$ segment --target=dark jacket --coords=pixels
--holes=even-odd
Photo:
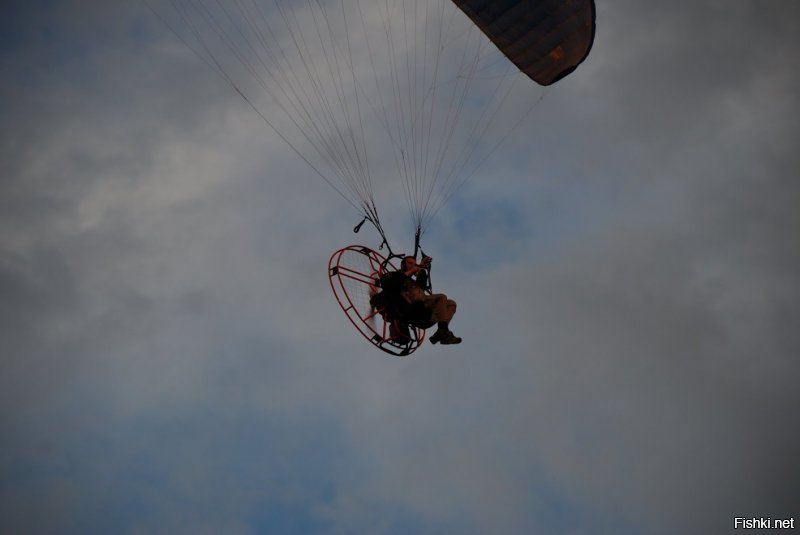
[[[388,320],[398,320],[405,323],[427,322],[430,312],[419,302],[414,302],[408,295],[427,290],[428,275],[426,270],[421,270],[413,277],[407,277],[401,270],[386,273],[380,277],[378,286],[383,290],[372,297],[370,301],[372,306],[378,309],[383,309]]]

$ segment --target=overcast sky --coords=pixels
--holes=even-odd
[[[385,356],[358,336],[332,297],[325,270],[331,252],[354,241],[377,247],[376,233],[351,234],[359,216],[266,127],[239,97],[181,45],[141,2],[10,0],[0,22],[0,530],[7,533],[728,533],[738,516],[800,519],[800,418],[800,211],[800,3],[794,0],[597,0],[597,37],[587,62],[551,89],[523,126],[439,213],[426,234],[426,249],[435,259],[434,283],[460,304],[451,329],[465,341],[450,347],[425,345],[408,359]],[[412,244],[401,225],[391,229],[399,243]]]

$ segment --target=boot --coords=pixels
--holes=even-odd
[[[394,321],[389,325],[390,341],[400,345],[406,345],[411,342],[410,332],[408,326]]]
[[[435,344],[440,342],[444,345],[457,344],[461,342],[461,338],[455,336],[452,332],[447,329],[439,328],[430,338],[430,343]]]
[[[455,336],[452,332],[448,331],[443,338],[439,340],[442,345],[460,344],[462,340],[460,337]]]

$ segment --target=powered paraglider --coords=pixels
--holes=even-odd
[[[376,228],[387,246],[372,181],[401,185],[418,239],[438,211],[528,116],[544,95],[534,95],[529,78],[546,87],[568,75],[586,58],[592,46],[595,28],[595,9],[593,0],[291,0],[142,0],[192,52],[214,70],[309,167]],[[386,259],[364,246],[349,246],[334,253],[329,266],[332,287],[340,304],[361,333],[384,351],[411,354],[422,341],[425,333],[416,331],[410,345],[398,349],[384,331],[364,326],[377,315],[364,309],[360,296],[367,295],[374,273],[348,266],[351,258],[368,263],[366,269],[385,268]]]

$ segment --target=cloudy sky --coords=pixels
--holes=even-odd
[[[192,54],[138,1],[8,0],[0,24],[0,525],[8,533],[728,533],[736,516],[800,519],[800,427],[796,411],[800,400],[800,154],[800,4],[793,0],[597,1],[597,37],[590,57],[575,73],[552,88],[530,118],[439,214],[428,230],[426,248],[435,258],[437,287],[460,303],[452,328],[465,342],[453,348],[425,345],[411,358],[390,358],[358,337],[332,297],[325,269],[331,252],[353,241],[378,246],[375,233],[351,234],[358,215],[277,138],[241,99]],[[392,229],[399,242],[411,243],[401,224]]]

